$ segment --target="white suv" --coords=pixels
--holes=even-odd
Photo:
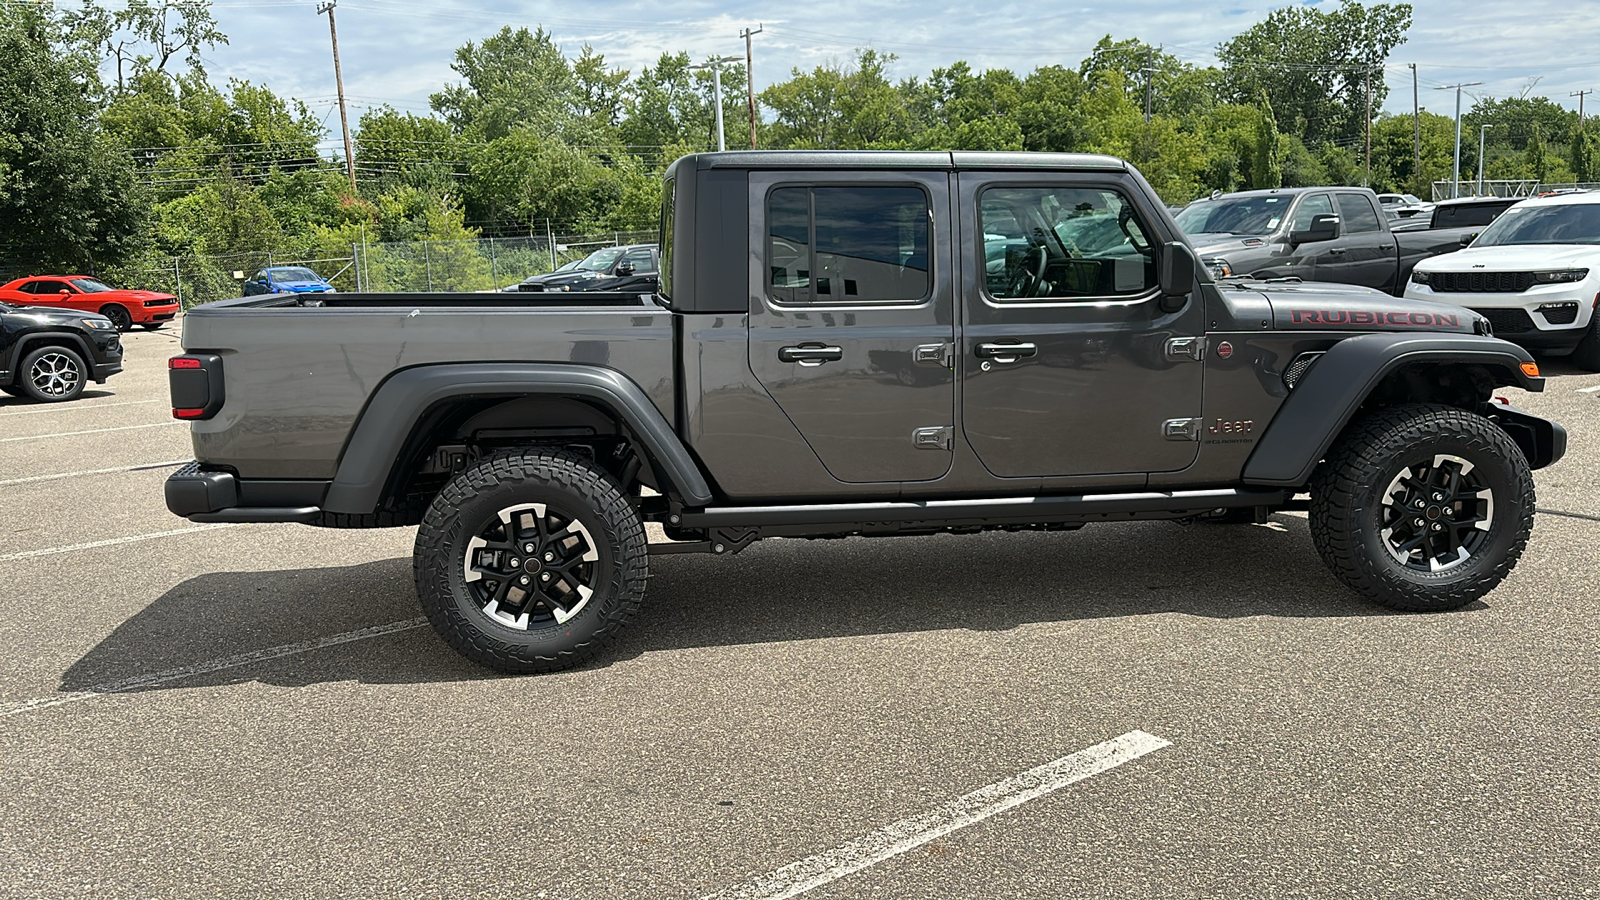
[[[1600,192],[1570,194],[1526,200],[1510,208],[1483,231],[1467,249],[1423,260],[1416,266],[1404,293],[1407,298],[1442,302],[1471,309],[1489,318],[1497,337],[1557,355],[1571,353],[1575,364],[1600,372],[1600,324],[1595,309],[1600,300]]]

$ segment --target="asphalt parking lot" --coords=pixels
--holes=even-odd
[[[178,346],[173,331],[128,334],[128,371],[69,405],[37,406],[0,396],[0,805],[0,895],[15,897],[772,897],[816,883],[805,897],[1563,897],[1600,895],[1600,686],[1600,413],[1600,378],[1546,362],[1550,390],[1513,400],[1568,426],[1568,458],[1536,476],[1541,514],[1520,568],[1487,599],[1453,614],[1404,616],[1365,605],[1324,571],[1298,515],[1255,526],[1117,525],[1072,532],[758,544],[736,558],[656,557],[644,612],[604,660],[577,671],[535,678],[501,678],[462,660],[421,624],[409,571],[413,530],[329,531],[294,525],[196,526],[165,512],[161,483],[189,452],[186,427],[167,417],[165,360]],[[1141,751],[1108,761],[1106,743],[1131,734]]]

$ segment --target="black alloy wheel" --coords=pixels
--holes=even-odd
[[[100,309],[99,313],[110,319],[114,327],[120,332],[126,332],[131,330],[133,323],[131,315],[126,308],[118,304],[107,304]]]
[[[523,631],[563,624],[581,612],[596,592],[594,581],[600,553],[593,537],[580,521],[540,502],[505,507],[478,528],[476,536],[467,541],[462,578],[482,615],[505,626]]]
[[[45,403],[69,401],[79,396],[85,387],[85,364],[79,354],[65,347],[47,346],[33,351],[26,356],[22,365],[18,384],[24,396]]]
[[[1494,511],[1494,494],[1472,463],[1458,456],[1438,454],[1430,461],[1401,469],[1383,493],[1383,539],[1391,555],[1401,566],[1421,572],[1441,572],[1464,563],[1486,543]]]

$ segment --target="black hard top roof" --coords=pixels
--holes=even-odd
[[[957,169],[1022,169],[1127,171],[1128,165],[1115,157],[1087,154],[1032,152],[936,151],[777,151],[758,150],[704,153],[687,156],[675,163],[672,168],[691,165],[698,169],[848,169],[879,168],[948,170]]]

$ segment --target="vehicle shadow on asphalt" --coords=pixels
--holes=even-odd
[[[0,392],[0,409],[35,407],[36,408],[48,408],[55,404],[43,403],[23,397],[14,397]],[[72,401],[68,401],[63,408],[70,408],[71,404],[77,401],[115,396],[115,392],[107,390],[85,390],[76,398]]]
[[[1335,580],[1316,556],[1303,517],[1276,515],[1267,525],[1183,526],[1161,522],[1091,527],[1072,533],[944,535],[896,540],[770,541],[754,545],[738,557],[672,556],[652,558],[650,591],[638,617],[590,667],[601,669],[655,651],[955,629],[1001,631],[1036,623],[1173,614],[1211,618],[1269,617],[1313,618],[1397,615],[1366,601]],[[397,558],[348,567],[202,575],[178,585],[119,627],[63,675],[61,691],[95,690],[124,679],[193,666],[263,648],[283,646],[419,617],[408,558]],[[379,684],[478,680],[497,676],[457,656],[425,626],[141,688],[151,690],[256,681],[286,687],[348,680]],[[1480,601],[1461,612],[1487,609]]]

